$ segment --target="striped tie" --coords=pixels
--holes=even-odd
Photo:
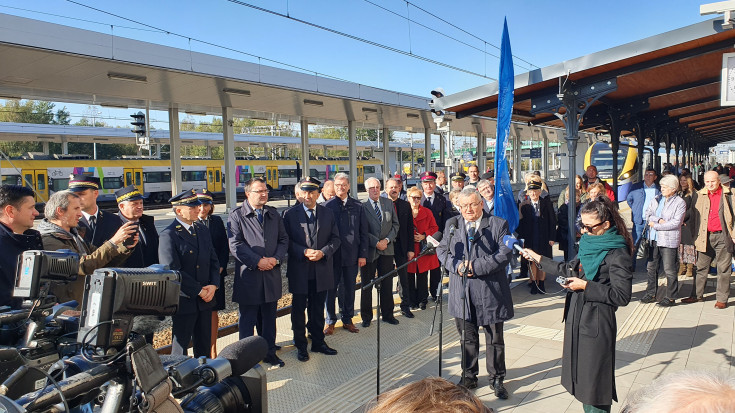
[[[374,207],[376,215],[379,221],[382,221],[382,214],[377,201],[374,201]]]

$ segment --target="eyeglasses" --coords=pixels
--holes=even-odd
[[[584,229],[588,232],[593,232],[595,228],[596,228],[604,224],[607,221],[603,221],[594,225],[591,226],[582,224],[581,219],[578,223],[580,227],[580,228]]]
[[[477,207],[481,205],[483,203],[481,202],[477,202],[475,203],[471,203],[459,206],[460,209],[469,209]]]
[[[423,198],[419,196],[417,197],[410,197],[410,199],[415,201],[419,201]]]
[[[265,189],[267,190],[251,190],[250,193],[254,193],[260,195],[264,194],[268,194],[269,192],[269,190]]]

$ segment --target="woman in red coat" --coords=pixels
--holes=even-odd
[[[418,261],[410,263],[407,268],[408,276],[408,295],[410,303],[412,309],[416,309],[420,306],[423,311],[426,307],[426,301],[428,297],[428,284],[427,277],[428,271],[438,268],[440,265],[437,257],[434,253],[419,258]],[[414,251],[416,256],[420,255],[422,248],[426,243],[426,237],[440,231],[431,210],[421,205],[422,191],[416,187],[412,187],[407,191],[407,196],[412,209],[414,224]]]

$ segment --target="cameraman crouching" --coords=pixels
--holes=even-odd
[[[83,300],[83,296],[85,280],[84,276],[92,274],[96,269],[105,267],[116,257],[130,254],[130,249],[137,245],[137,234],[130,245],[123,245],[124,241],[137,231],[136,226],[130,223],[123,225],[112,238],[98,247],[88,243],[78,234],[77,229],[79,220],[82,216],[80,199],[78,195],[70,191],[61,191],[51,195],[44,209],[45,217],[38,227],[43,243],[43,249],[52,251],[67,249],[80,254],[79,277],[75,281],[65,284],[54,284],[51,291],[57,298],[59,303],[75,299],[80,304]]]
[[[39,215],[35,208],[34,192],[29,188],[17,185],[1,185],[0,190],[0,228],[0,244],[3,248],[3,252],[0,256],[0,306],[10,306],[14,309],[20,308],[21,300],[12,298],[12,294],[16,276],[16,264],[19,255],[28,250],[43,250],[40,232],[32,229],[35,217]]]

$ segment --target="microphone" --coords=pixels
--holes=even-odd
[[[474,226],[471,226],[468,231],[468,239],[470,243],[472,243],[474,242],[474,238],[476,231]]]
[[[507,247],[513,250],[513,249],[517,251],[518,253],[522,255],[523,253],[523,247],[520,246],[521,242],[522,241],[517,239],[511,235],[505,235],[502,240],[503,244]],[[531,259],[530,261],[536,262],[535,260]]]

